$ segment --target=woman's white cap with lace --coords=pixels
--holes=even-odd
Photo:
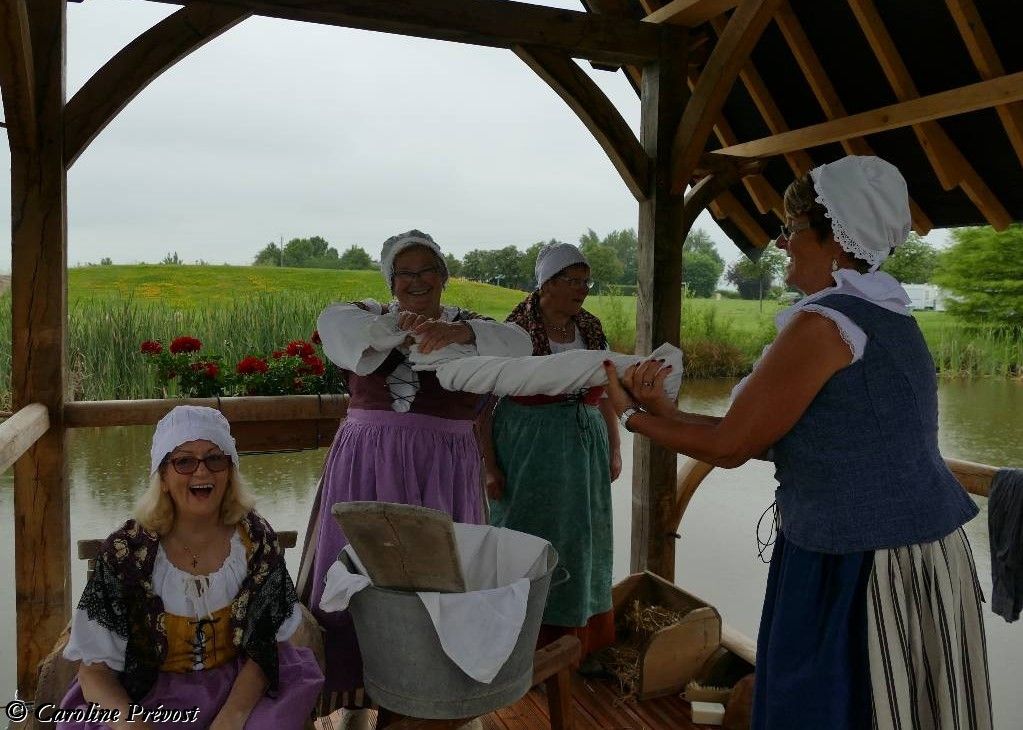
[[[380,269],[387,283],[389,290],[393,290],[393,263],[398,254],[411,247],[420,246],[430,249],[437,257],[445,283],[449,277],[448,270],[439,246],[429,234],[414,229],[405,233],[399,234],[388,239],[383,243],[380,258]]]
[[[816,202],[823,205],[831,222],[835,239],[843,249],[857,258],[869,263],[872,271],[877,269],[893,248],[905,242],[911,229],[911,220],[908,191],[905,179],[895,166],[876,156],[847,156],[837,161],[819,166],[810,171],[817,194]]]
[[[212,442],[231,458],[234,465],[238,466],[238,455],[234,438],[231,434],[229,423],[222,413],[216,409],[199,406],[182,405],[174,408],[158,422],[153,438],[151,450],[151,475],[157,472],[164,458],[181,444],[191,441],[204,440]]]
[[[537,288],[566,268],[578,264],[588,265],[587,259],[577,247],[568,243],[549,243],[541,248],[537,256],[535,267],[536,284]]]

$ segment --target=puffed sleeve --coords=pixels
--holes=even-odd
[[[81,661],[85,664],[105,663],[110,669],[119,672],[123,671],[127,644],[127,638],[119,635],[90,618],[85,610],[79,608],[73,612],[70,638],[63,652],[64,658],[73,661]]]
[[[358,375],[368,375],[381,366],[393,349],[403,343],[408,334],[397,329],[395,315],[383,314],[381,306],[371,299],[358,304],[335,304],[328,307],[321,313],[317,321],[317,328],[326,355],[340,368],[354,372]]]

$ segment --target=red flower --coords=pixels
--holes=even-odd
[[[185,336],[174,338],[169,347],[169,351],[173,354],[193,352],[200,350],[202,346],[201,341],[193,337]]]
[[[162,345],[159,341],[147,340],[141,343],[140,349],[143,354],[154,355],[162,353],[163,349]]]
[[[261,358],[251,355],[242,359],[236,366],[236,372],[240,374],[245,374],[266,373],[269,368],[268,363]]]
[[[310,343],[300,340],[296,340],[289,343],[286,350],[288,355],[301,357],[303,358],[314,355],[315,351],[313,347]]]
[[[322,343],[318,330],[314,330],[311,337],[311,341],[316,345],[322,345]]]
[[[214,362],[197,362],[190,365],[192,371],[200,372],[204,372],[205,376],[210,379],[215,379],[219,374],[219,366]]]
[[[279,359],[283,357],[289,353],[283,350],[274,350],[271,356],[275,359]]]
[[[304,380],[301,378],[294,378],[292,385],[295,390],[301,390],[304,386]]]
[[[302,358],[304,364],[297,369],[299,373],[315,375],[322,375],[325,369],[323,361],[315,355],[309,355]]]

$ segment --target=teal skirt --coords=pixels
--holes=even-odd
[[[562,626],[584,626],[590,617],[611,609],[611,577],[613,554],[609,454],[607,426],[597,407],[574,403],[525,406],[504,398],[499,402],[494,416],[493,437],[498,465],[507,479],[502,499],[490,501],[490,524],[532,534],[550,541],[558,552],[560,565],[570,573],[568,581],[551,588],[543,623]]]

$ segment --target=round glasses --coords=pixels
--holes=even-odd
[[[442,270],[436,266],[425,268],[417,271],[405,270],[400,270],[394,271],[394,279],[405,282],[412,282],[418,279],[440,275]]]
[[[200,458],[188,456],[170,458],[168,461],[176,473],[183,475],[191,475],[197,470],[200,463],[204,464],[207,470],[211,472],[221,472],[229,468],[232,462],[231,457],[226,454],[215,454]]]
[[[806,230],[812,227],[811,223],[808,221],[803,221],[799,222],[796,222],[791,225],[781,225],[780,230],[780,236],[788,240],[801,231]]]
[[[560,275],[555,277],[574,288],[584,288],[588,290],[592,289],[595,283],[592,279],[588,278],[569,277],[567,276]]]

